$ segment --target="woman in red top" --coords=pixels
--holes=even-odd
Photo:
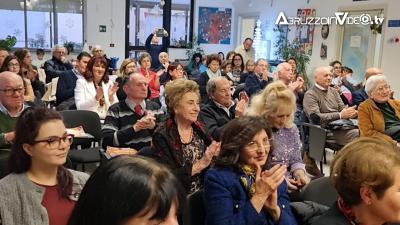
[[[149,79],[148,87],[149,87],[151,93],[149,98],[152,100],[157,100],[155,101],[159,102],[160,92],[160,85],[159,78],[155,72],[151,70],[150,71],[151,65],[151,58],[150,54],[146,53],[142,53],[139,57],[138,62],[139,60],[140,67],[141,67],[139,71],[141,74]]]

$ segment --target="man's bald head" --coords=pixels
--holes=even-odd
[[[375,67],[371,67],[367,69],[365,73],[365,80],[367,80],[372,76],[380,74],[383,74],[383,71],[379,68]]]
[[[317,84],[326,89],[328,88],[331,83],[333,74],[332,75],[331,67],[325,66],[322,67],[317,67],[314,71],[314,79]]]
[[[14,84],[20,83],[24,84],[23,83],[22,77],[15,73],[9,71],[5,71],[0,73],[0,89],[6,88],[4,86],[9,83],[16,83]]]

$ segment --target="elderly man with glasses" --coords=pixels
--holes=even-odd
[[[70,70],[74,67],[66,60],[66,51],[65,47],[58,45],[56,45],[53,49],[53,54],[52,59],[46,61],[44,65],[44,69],[46,74],[46,83],[50,83],[53,78],[59,77],[60,74],[68,70]]]
[[[14,131],[13,131],[16,121],[20,114],[27,106],[24,105],[24,92],[25,90],[22,78],[16,74],[12,72],[7,71],[0,73],[0,149],[8,149],[14,139],[15,135]]]

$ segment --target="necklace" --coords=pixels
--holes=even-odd
[[[193,129],[191,126],[189,131],[184,131],[186,132],[180,131],[178,128],[178,134],[179,132],[180,139],[183,144],[187,144],[191,142],[193,137]]]

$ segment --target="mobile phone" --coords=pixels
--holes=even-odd
[[[164,29],[157,29],[156,34],[157,37],[163,37],[164,35]]]

